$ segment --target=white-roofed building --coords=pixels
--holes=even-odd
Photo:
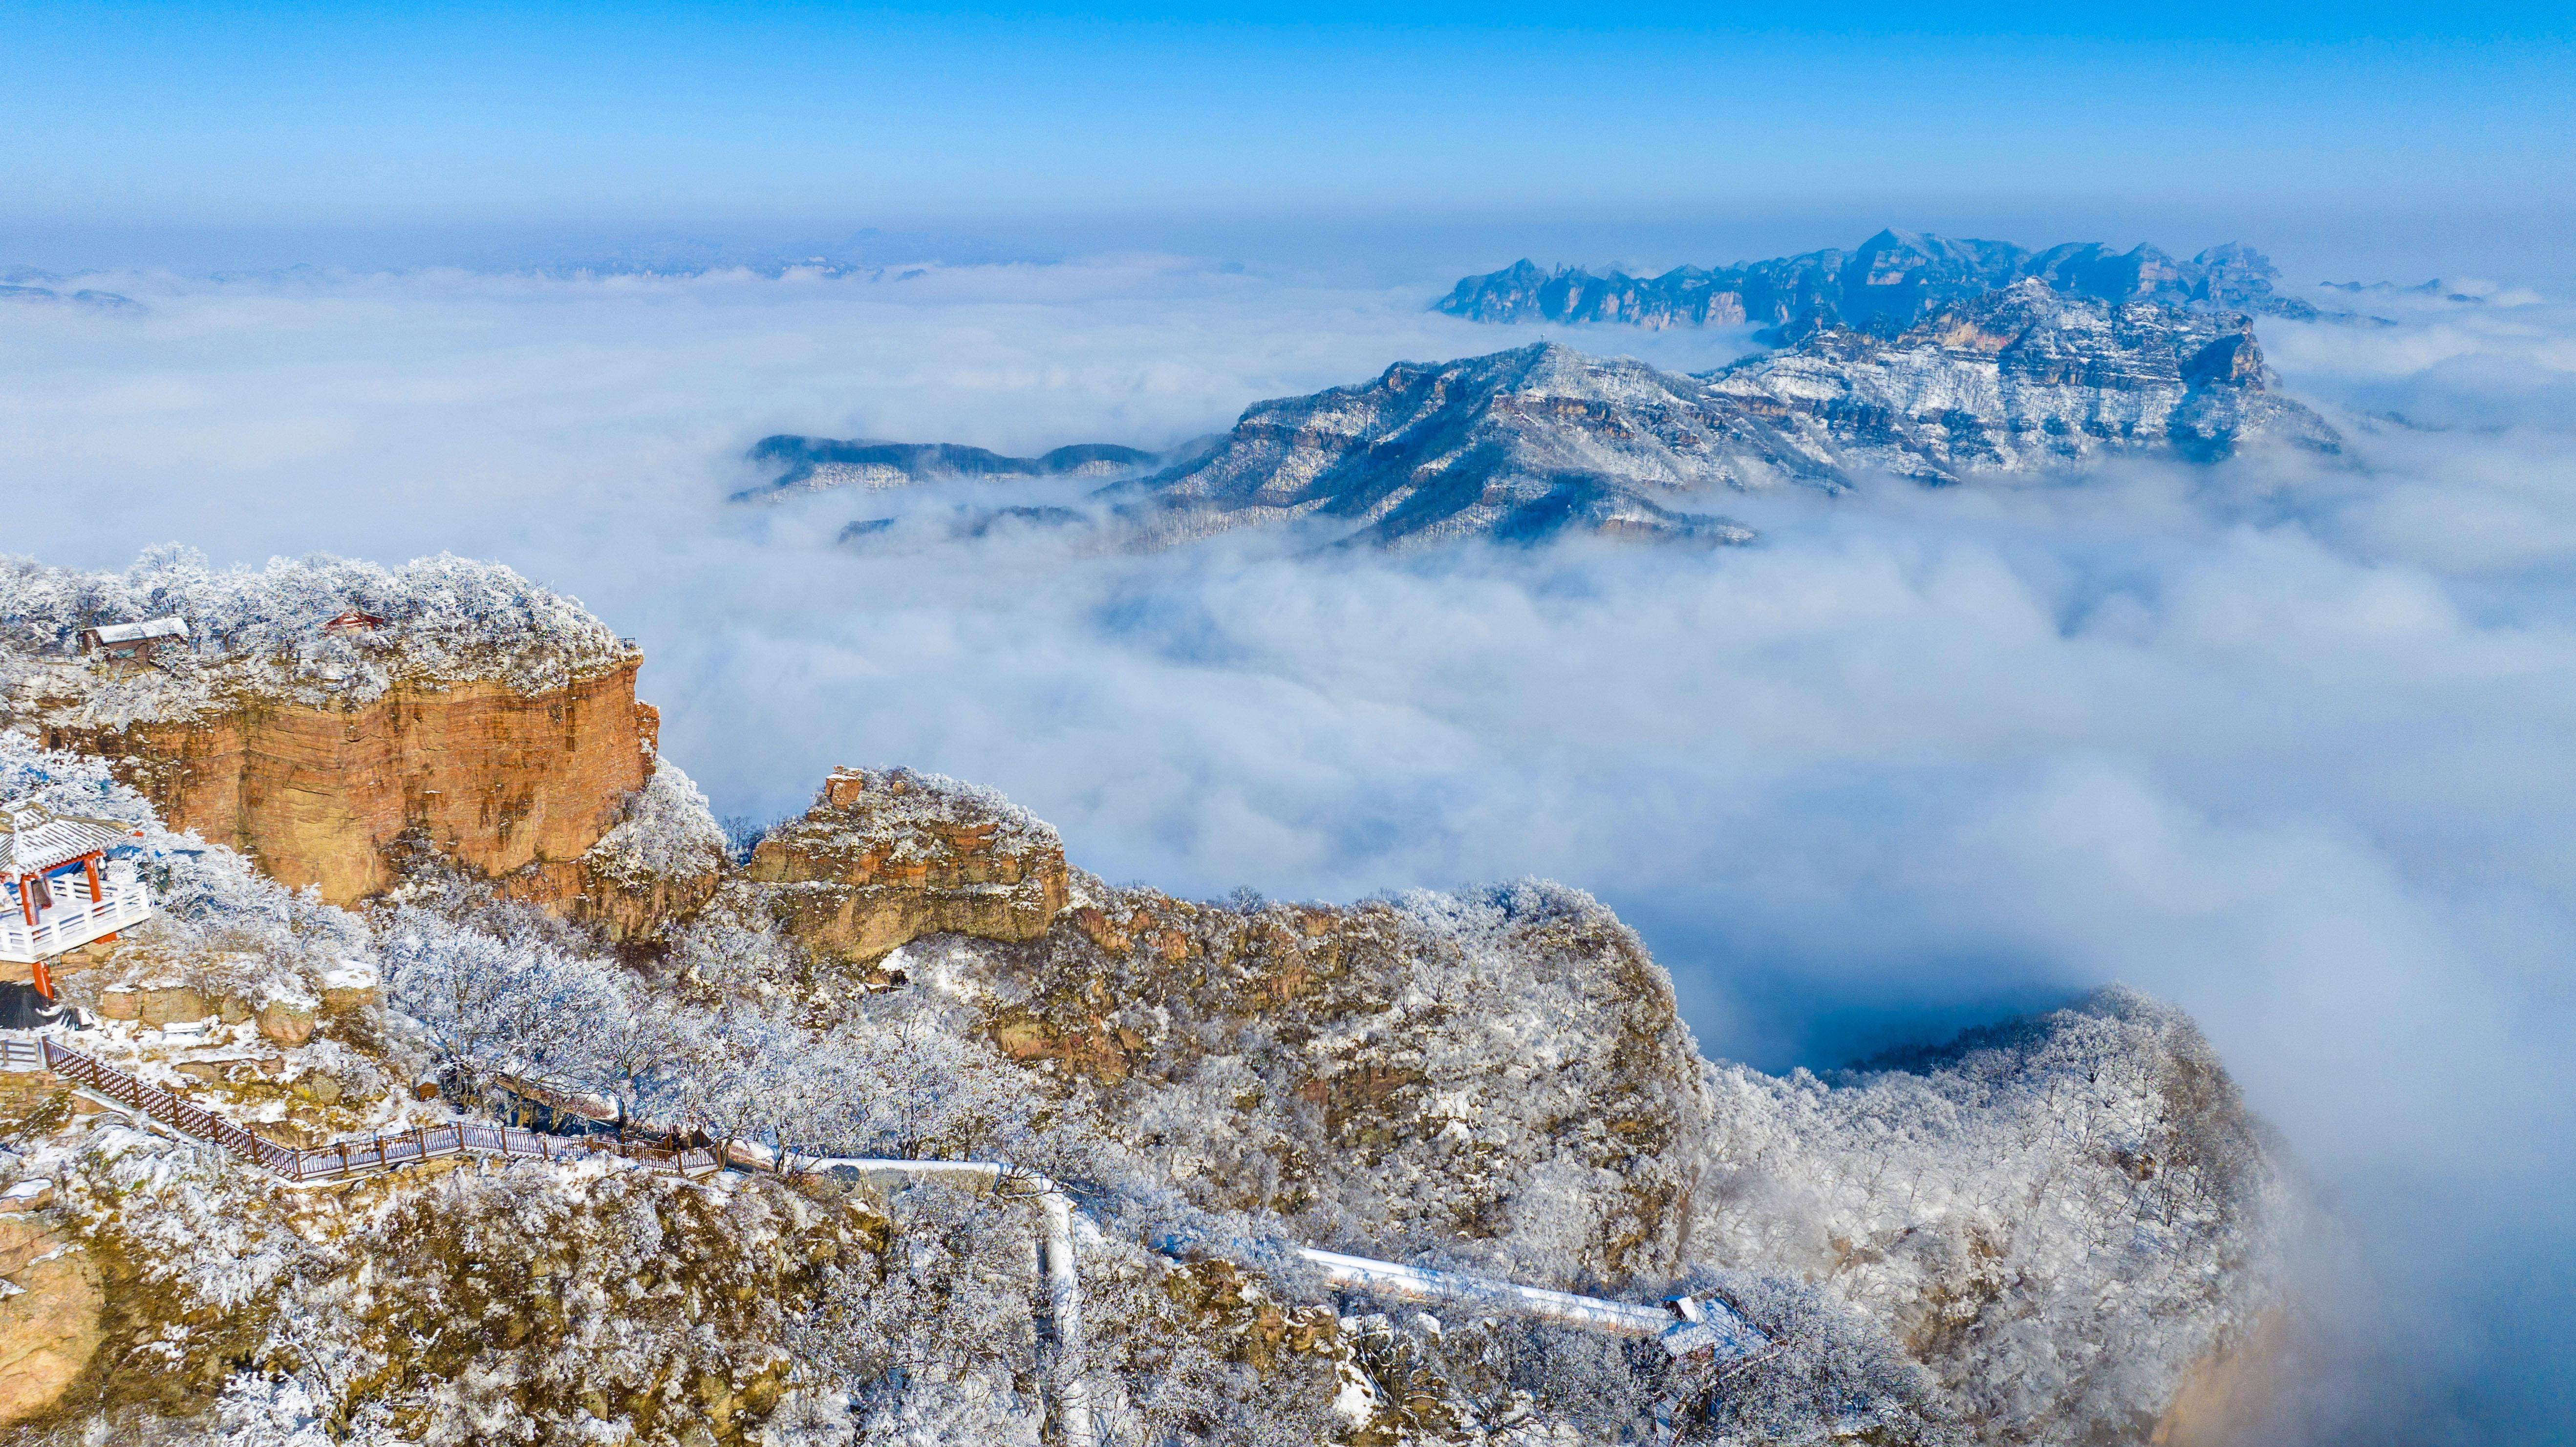
[[[111,852],[131,845],[138,832],[123,822],[59,814],[31,804],[0,805],[0,961],[35,966],[37,988],[51,994],[42,961],[142,922],[152,913],[149,893],[131,860],[109,858]]]
[[[78,636],[80,650],[85,654],[100,654],[111,658],[150,661],[162,647],[187,641],[190,635],[184,618],[174,616],[82,629]]]

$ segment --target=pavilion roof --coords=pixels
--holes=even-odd
[[[100,852],[131,842],[136,831],[125,822],[56,813],[37,805],[20,804],[0,808],[0,871],[12,875],[37,874],[94,852]]]

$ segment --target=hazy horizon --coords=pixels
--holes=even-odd
[[[284,7],[15,7],[0,64],[0,122],[16,140],[0,216],[0,270],[89,277],[138,306],[0,302],[1,553],[101,569],[174,541],[229,566],[321,550],[391,563],[444,550],[508,562],[642,640],[665,749],[730,814],[796,809],[831,765],[908,763],[996,786],[1061,828],[1075,864],[1197,896],[1328,897],[1541,873],[1598,893],[1670,966],[1703,1047],[1771,1069],[1830,1065],[2122,981],[2189,1010],[2351,1232],[2333,1319],[2352,1330],[2303,1423],[2307,1441],[2382,1444],[2576,1440],[2576,1051],[2576,833],[2576,24],[2560,12],[2383,6],[1734,15],[1653,6],[1600,27],[1537,8],[1333,7],[1307,14],[805,7],[402,11]],[[1742,330],[1479,326],[1428,309],[1457,277],[1513,261],[1666,269],[1853,245],[1885,226],[2021,243],[2251,244],[2280,262],[2290,295],[2385,316],[2387,326],[2258,320],[2280,386],[2345,431],[2342,462],[2122,463],[2069,482],[1725,499],[1764,539],[1717,555],[1600,545],[1316,561],[1246,538],[1147,558],[1088,556],[1025,535],[870,557],[831,540],[869,510],[950,508],[972,489],[736,506],[749,444],[769,432],[969,443],[1022,454],[1084,440],[1157,446],[1227,427],[1247,404],[1548,337],[1673,368],[1711,367],[1754,345]],[[722,270],[812,247],[891,271],[842,277]],[[2315,284],[2433,279],[2480,298],[2345,297]],[[549,270],[660,257],[695,276],[557,275]]]

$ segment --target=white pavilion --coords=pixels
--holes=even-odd
[[[146,920],[152,914],[149,893],[131,859],[109,859],[109,852],[130,844],[139,832],[123,822],[61,814],[30,804],[0,805],[0,961],[34,965],[38,989],[51,993],[42,962],[64,952],[107,937]]]

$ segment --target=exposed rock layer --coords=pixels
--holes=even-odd
[[[0,1427],[14,1426],[51,1408],[87,1365],[104,1339],[104,1298],[98,1272],[79,1243],[60,1239],[38,1214],[0,1214],[0,1277],[13,1289],[0,1299]],[[41,1075],[24,1078],[50,1089],[53,1077]],[[12,1096],[26,1094],[24,1087],[11,1089]]]
[[[565,909],[583,888],[582,857],[616,821],[621,803],[644,784],[652,765],[659,715],[635,699],[636,660],[546,691],[522,692],[494,679],[436,685],[404,679],[374,701],[337,710],[256,698],[180,721],[136,721],[122,727],[50,723],[39,730],[47,745],[101,755],[148,797],[169,825],[243,851],[283,884],[315,887],[332,902],[351,902],[389,886],[396,870],[388,849],[406,834],[481,874],[504,879],[509,894],[552,908]]]
[[[1066,900],[1067,876],[1062,847],[1055,831],[990,793],[937,776],[845,769],[834,771],[809,813],[776,829],[758,845],[746,875],[762,887],[772,914],[789,933],[813,950],[857,964],[872,962],[923,934],[945,931],[1007,942],[1043,936]]]

